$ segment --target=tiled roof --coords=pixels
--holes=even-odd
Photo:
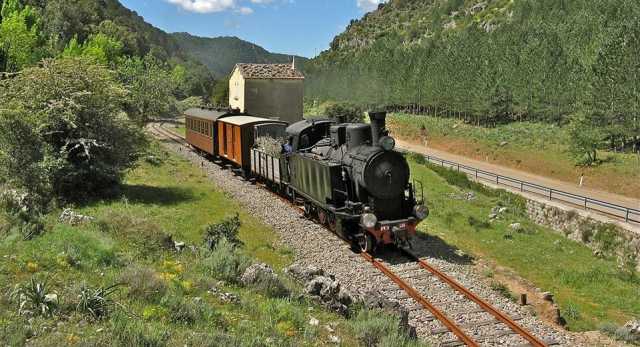
[[[304,75],[300,71],[293,69],[291,64],[237,64],[238,69],[239,68],[242,75],[245,79],[304,79]]]

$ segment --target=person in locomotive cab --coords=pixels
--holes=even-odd
[[[291,137],[289,137],[288,141],[284,144],[282,146],[282,150],[281,154],[289,154],[293,152],[293,148],[292,144],[293,138]]]

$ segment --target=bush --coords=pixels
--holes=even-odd
[[[132,298],[140,299],[151,302],[154,302],[164,296],[167,290],[167,284],[150,268],[142,266],[135,266],[124,271],[120,277],[120,281],[128,286],[129,290],[128,295]]]
[[[471,181],[466,174],[445,167],[439,166],[433,164],[427,163],[426,165],[429,169],[433,171],[445,180],[449,184],[458,187],[462,189],[471,190],[478,192],[490,197],[496,197],[500,194],[498,190],[491,189],[479,183]]]
[[[11,296],[13,300],[17,301],[18,305],[18,314],[22,315],[43,316],[51,316],[58,307],[58,298],[56,294],[50,293],[46,282],[40,282],[34,278],[32,278],[28,283],[17,286]]]
[[[191,301],[185,299],[179,296],[173,295],[163,298],[162,305],[167,308],[169,320],[173,323],[180,324],[191,325],[201,320],[214,317],[214,312],[209,309],[206,303]]]
[[[125,170],[133,166],[146,143],[142,130],[132,124],[122,109],[122,100],[125,95],[124,89],[115,79],[113,73],[106,68],[82,59],[45,60],[41,66],[23,70],[17,77],[0,82],[0,99],[4,101],[0,114],[0,176],[7,179],[7,184],[41,198],[42,205],[54,198],[72,201],[109,195],[120,181]]]
[[[152,325],[145,325],[142,321],[128,317],[120,312],[111,320],[112,324],[112,331],[115,344],[121,346],[133,346],[156,347],[161,347],[166,346],[169,335],[165,328]]]
[[[249,258],[239,252],[237,248],[230,242],[223,238],[215,247],[212,252],[203,259],[202,262],[207,273],[216,278],[232,283],[239,283],[241,277],[244,272],[251,262]]]
[[[15,229],[21,234],[24,240],[30,240],[43,233],[45,229],[44,220],[38,206],[38,199],[31,196],[27,193],[21,193],[15,190],[5,189],[0,192],[0,213],[2,213],[7,223],[5,232]]]
[[[233,246],[241,245],[243,243],[239,240],[238,235],[241,224],[239,214],[236,213],[233,217],[225,219],[222,222],[208,225],[205,229],[205,243],[211,251],[213,250],[222,239],[224,239]]]
[[[356,105],[347,103],[339,103],[330,106],[326,108],[326,112],[329,117],[336,120],[341,123],[362,123],[364,120],[364,112],[362,108]]]
[[[629,328],[617,326],[616,324],[610,323],[605,323],[599,326],[599,330],[611,337],[619,341],[622,341],[627,343],[636,345],[640,343],[640,337],[636,334],[632,333]]]
[[[106,287],[93,288],[85,284],[83,284],[78,295],[78,301],[76,309],[79,313],[89,316],[91,319],[98,320],[102,319],[108,316],[114,303],[111,297],[117,290],[120,284],[116,284]]]
[[[361,344],[368,347],[378,346],[395,347],[421,346],[422,344],[418,341],[410,338],[407,333],[400,328],[400,321],[398,317],[381,310],[365,310],[360,311],[350,324],[355,333],[356,337]]]
[[[427,163],[424,155],[417,153],[413,152],[409,152],[407,156],[408,156],[409,160],[410,160],[416,163],[416,164],[423,165]]]

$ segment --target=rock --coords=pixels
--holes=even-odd
[[[498,213],[500,214],[504,213],[508,211],[508,208],[506,207],[501,207],[500,209],[499,207]]]
[[[57,303],[58,301],[58,295],[56,294],[46,294],[45,297],[45,302],[52,303]]]
[[[330,278],[324,276],[321,276],[314,278],[308,282],[307,283],[305,287],[305,292],[310,295],[319,296],[323,288],[327,287],[331,285],[332,281]]]
[[[640,338],[640,320],[631,320],[626,323],[623,327],[623,329],[627,330],[630,334],[634,335],[636,338]]]
[[[542,296],[542,299],[549,302],[553,302],[553,294],[549,292],[543,292],[541,296]]]
[[[495,213],[490,214],[488,217],[490,220],[494,220],[499,216]]]
[[[59,217],[59,221],[63,223],[68,224],[72,226],[75,226],[90,222],[94,220],[94,218],[89,216],[82,215],[75,212],[71,209],[67,208],[63,210],[63,211]]]
[[[319,324],[319,320],[313,317],[311,317],[309,321],[309,325],[314,326],[318,326]]]
[[[512,223],[511,225],[510,223],[510,228],[514,231],[518,232],[522,230],[522,226],[521,223]]]
[[[340,344],[341,343],[341,339],[338,336],[332,335],[329,336],[329,341],[332,343],[336,344]]]
[[[503,141],[498,145],[501,147],[503,147],[507,145],[508,143],[507,141]]]
[[[329,325],[325,325],[324,327],[326,331],[330,333],[334,333],[335,332],[334,328],[333,328]]]
[[[277,279],[277,274],[273,270],[273,269],[266,264],[262,263],[257,263],[259,264],[254,264],[248,267],[243,274],[241,278],[241,282],[245,285],[251,285],[256,283],[266,278],[273,277],[271,278]]]
[[[288,274],[297,279],[303,281],[309,281],[314,278],[320,276],[324,276],[324,270],[320,269],[313,266],[305,266],[294,264],[284,270]]]
[[[174,241],[174,247],[178,252],[182,251],[185,247],[186,246],[185,242],[180,242]]]

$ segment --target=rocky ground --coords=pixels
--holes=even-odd
[[[372,292],[387,296],[389,301],[397,303],[404,311],[409,312],[409,324],[414,327],[418,336],[436,345],[454,338],[451,333],[435,333],[443,326],[438,322],[429,318],[431,314],[418,306],[390,280],[361,257],[353,252],[347,244],[322,227],[302,217],[299,211],[268,191],[238,177],[232,172],[204,159],[189,149],[166,139],[164,144],[167,149],[178,153],[203,169],[215,185],[239,202],[279,233],[281,243],[294,251],[298,266],[305,267],[313,266],[332,276],[348,292],[355,297],[368,297]],[[518,317],[520,324],[540,338],[565,346],[589,346],[593,343],[583,335],[570,333],[544,323],[533,315],[531,308],[520,306],[491,287],[489,283],[474,271],[473,265],[466,257],[435,238],[425,237],[413,240],[414,251],[422,258],[454,278],[472,291],[512,317]],[[439,291],[440,284],[426,282],[414,284],[433,301],[442,303],[444,311],[468,310],[468,306],[461,309],[459,300],[452,300],[442,295],[449,296],[451,292]],[[486,341],[482,345],[516,345],[523,342],[520,338],[497,337]],[[393,264],[394,270],[401,270],[404,264]],[[390,258],[384,261],[393,262]]]

